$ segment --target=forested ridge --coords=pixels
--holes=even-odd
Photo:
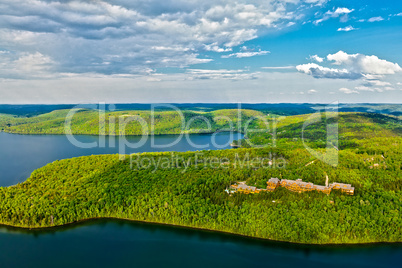
[[[96,135],[141,135],[145,134],[150,135],[192,133],[211,133],[221,130],[237,130],[242,131],[249,120],[254,122],[253,117],[264,116],[262,112],[251,110],[244,110],[228,109],[206,112],[183,110],[180,115],[177,111],[156,111],[154,112],[141,110],[109,112],[111,111],[105,111],[104,116],[104,123],[98,110],[76,109],[71,119],[71,131],[73,134]],[[32,117],[22,117],[14,115],[4,114],[0,114],[0,130],[11,133],[26,134],[65,134],[65,127],[66,119],[71,110],[57,110],[47,113]],[[120,128],[120,120],[126,120],[128,124],[122,123]]]

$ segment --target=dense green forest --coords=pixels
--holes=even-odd
[[[97,135],[130,135],[155,134],[206,133],[212,133],[219,130],[230,131],[236,130],[242,131],[249,120],[251,125],[255,124],[253,117],[264,117],[264,113],[253,110],[240,110],[232,109],[218,110],[210,112],[191,111],[183,110],[180,115],[177,111],[155,111],[155,114],[148,111],[123,111],[109,112],[107,111],[101,116],[98,110],[78,109],[71,117],[71,132],[74,134]],[[26,134],[64,134],[66,118],[71,110],[58,110],[32,117],[22,117],[14,115],[4,114],[0,114],[0,130],[11,133]]]
[[[324,154],[328,135],[326,125],[333,123],[335,119],[322,116],[320,121],[303,128],[310,115],[299,115],[280,118],[270,115],[264,115],[269,124],[278,127],[263,131],[246,132],[247,139],[239,141],[245,147],[263,147],[225,150],[178,153],[145,153],[122,157],[118,155],[88,156],[53,162],[33,172],[26,182],[9,187],[0,187],[0,224],[31,228],[57,226],[91,218],[112,217],[170,224],[221,231],[262,238],[301,243],[354,243],[402,241],[402,191],[402,132],[399,117],[368,113],[340,113],[336,120],[339,125],[339,141],[329,139],[339,151],[339,165],[333,166],[317,160],[305,149],[306,145]],[[250,195],[235,193],[229,196],[224,190],[234,181],[246,181],[248,185],[264,187],[268,178],[297,179],[324,185],[327,174],[330,182],[351,183],[355,188],[355,195],[349,196],[333,190],[329,196],[318,192],[294,193],[280,187],[277,191]],[[201,113],[211,117],[218,129],[226,127],[225,122],[219,120],[218,116],[235,117],[235,110],[222,110]],[[97,121],[91,121],[94,111],[82,111],[81,120],[75,122],[86,131],[94,130]],[[173,115],[167,121],[165,115],[160,120],[164,122],[156,127],[160,132],[176,129]],[[254,111],[242,111],[242,117],[247,118],[262,114]],[[8,122],[22,119],[7,115],[2,117],[0,123]],[[38,117],[29,120],[38,120],[36,124],[49,124],[50,120],[43,120]],[[252,121],[254,127],[262,127],[263,121]],[[16,123],[14,127],[32,127],[25,123]],[[205,129],[203,123],[199,121],[198,128]],[[128,111],[119,114],[141,113]],[[197,112],[188,112],[191,117]],[[267,159],[273,162],[269,166]],[[7,126],[10,132],[13,127]],[[62,114],[66,111],[57,111]]]

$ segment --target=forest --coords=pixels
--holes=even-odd
[[[216,110],[209,112],[184,110],[180,111],[171,110],[157,111],[153,112],[144,110],[129,110],[112,112],[108,111],[101,113],[97,110],[89,109],[82,109],[66,110],[58,110],[32,117],[25,117],[8,114],[0,114],[0,131],[21,134],[65,134],[65,127],[66,121],[71,123],[71,134],[94,135],[151,135],[193,133],[212,133],[218,131],[243,131],[246,124],[255,124],[254,118],[265,117],[263,113],[255,110],[244,110],[230,109]],[[70,117],[71,110],[73,112]]]
[[[93,218],[116,218],[169,224],[220,231],[260,238],[291,242],[324,244],[386,242],[402,242],[402,216],[400,210],[402,206],[402,143],[400,119],[395,116],[367,113],[340,113],[337,121],[339,128],[339,142],[335,144],[335,139],[329,139],[339,152],[339,163],[335,167],[319,161],[307,151],[303,142],[318,151],[324,153],[327,140],[326,125],[335,119],[324,119],[301,130],[303,123],[309,115],[299,115],[282,118],[267,117],[268,122],[277,124],[275,134],[271,131],[246,133],[247,139],[240,141],[244,148],[225,150],[176,153],[169,152],[159,153],[142,153],[124,157],[117,155],[99,155],[80,157],[53,162],[33,172],[26,182],[9,187],[0,187],[0,224],[29,228],[36,228],[57,226]],[[333,190],[329,195],[318,192],[294,193],[280,187],[277,191],[248,195],[237,193],[229,195],[224,191],[234,181],[246,181],[248,185],[265,187],[267,179],[274,177],[293,180],[300,178],[308,182],[323,185],[327,174],[330,182],[351,183],[355,188],[355,193],[352,197]],[[171,159],[174,153],[176,159],[164,167],[155,166],[157,162],[148,159]],[[209,116],[233,116],[233,110],[224,110]],[[255,159],[272,159],[272,165],[261,165]],[[160,131],[175,129],[173,125],[157,127]],[[139,167],[133,164],[132,159],[149,164]],[[276,165],[276,159],[285,159],[284,164]],[[87,119],[91,112],[83,111],[83,118]],[[225,124],[215,119],[216,126]],[[263,123],[256,121],[255,127]],[[185,163],[191,163],[184,169]],[[89,121],[82,120],[82,125]]]

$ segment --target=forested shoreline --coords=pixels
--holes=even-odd
[[[255,166],[234,166],[236,157],[266,157],[272,151],[265,149],[246,149],[215,151],[204,151],[199,164],[190,166],[185,172],[176,166],[166,169],[137,169],[130,167],[130,161],[128,157],[122,162],[117,155],[88,156],[57,161],[35,171],[26,182],[10,187],[0,189],[1,224],[27,228],[35,228],[57,226],[93,218],[109,217],[162,223],[214,230],[267,239],[303,243],[351,243],[396,242],[402,241],[400,208],[402,204],[399,147],[387,152],[386,157],[388,161],[387,168],[372,169],[365,159],[373,157],[371,147],[357,154],[347,150],[341,152],[341,163],[336,169],[318,161],[306,167],[305,163],[311,162],[311,157],[305,149],[285,150],[277,149],[276,154],[288,159],[289,164],[285,169],[273,168],[259,168]],[[324,174],[328,174],[331,182],[336,181],[353,184],[356,188],[355,196],[347,196],[336,191],[329,195],[313,192],[299,194],[280,189],[271,193],[262,193],[254,195],[234,194],[230,196],[223,191],[233,181],[246,180],[249,185],[263,185],[270,176],[291,179],[302,178],[306,181],[321,183],[326,179]],[[214,157],[226,157],[233,166],[222,165],[218,167],[206,168],[203,161]],[[170,157],[171,153],[145,153],[134,156],[145,157]],[[195,153],[178,153],[185,160],[195,157]],[[400,139],[391,139],[391,144],[396,142],[400,144]],[[381,150],[386,147],[379,147],[375,150]]]

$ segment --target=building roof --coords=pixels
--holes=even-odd
[[[249,186],[244,184],[240,184],[238,187],[238,189],[248,190],[251,191],[255,191],[256,189],[257,188],[253,186]]]
[[[324,186],[318,185],[314,185],[315,187],[315,189],[320,190],[327,190],[331,189],[331,188]]]
[[[354,190],[354,187],[351,186],[351,184],[347,184],[334,182],[334,183],[329,184],[329,187],[334,188],[339,188],[343,189]]]
[[[270,178],[268,182],[274,183],[275,184],[279,183],[280,180],[277,178]]]
[[[296,181],[292,180],[288,180],[284,179],[280,181],[283,182],[284,182],[289,185],[293,185],[295,184],[302,188],[315,189],[319,190],[323,190],[330,189],[330,187],[328,187],[320,185],[316,185],[310,182],[303,182],[302,179],[297,179]]]
[[[281,184],[292,185],[296,185],[300,187],[300,188],[309,189],[314,190],[312,189],[323,191],[334,189],[340,189],[350,191],[354,191],[354,187],[351,186],[351,184],[338,183],[336,182],[332,183],[328,186],[318,185],[316,185],[310,182],[303,182],[302,179],[293,180],[289,180],[285,179],[280,180],[277,178],[270,178],[268,182],[271,183],[276,184],[281,181]],[[230,188],[235,189],[240,189],[242,190],[255,192],[258,191],[265,191],[269,188],[265,189],[261,189],[254,186],[249,186],[244,183],[246,182],[238,182],[238,185],[231,185]]]

